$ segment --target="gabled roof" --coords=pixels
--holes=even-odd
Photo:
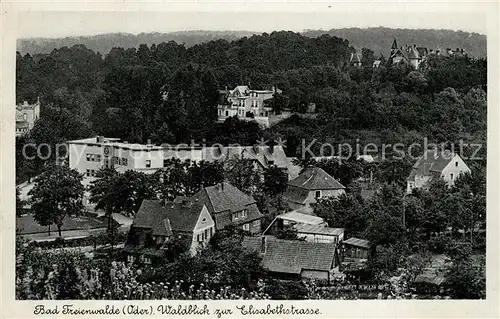
[[[307,169],[296,178],[288,182],[288,186],[289,185],[309,190],[314,190],[337,189],[345,189],[345,187],[336,180],[322,169],[318,167],[312,167]]]
[[[353,53],[351,56],[351,63],[361,63],[360,55],[356,53]]]
[[[418,47],[416,48],[420,56],[421,57],[425,57],[428,53],[428,49],[425,47]]]
[[[263,167],[267,167],[270,165],[275,165],[281,168],[286,168],[289,164],[286,155],[282,146],[275,146],[272,148],[269,146],[230,146],[226,147],[216,147],[206,148],[204,151],[204,156],[205,160],[210,161],[214,160],[225,161],[236,158],[242,158],[256,161]]]
[[[276,218],[279,219],[300,223],[312,225],[322,225],[326,224],[323,218],[307,214],[297,213],[299,212],[291,211],[293,212],[288,212],[277,216]]]
[[[420,55],[416,47],[410,47],[408,55],[409,60],[410,59],[419,59],[420,57]]]
[[[365,248],[370,248],[371,245],[369,241],[367,240],[352,237],[342,242],[346,245],[348,245]]]
[[[164,203],[162,200],[144,200],[138,212],[137,213],[132,226],[152,229],[152,231],[159,235],[170,236],[174,231],[185,232],[192,232],[194,229],[204,205],[199,203],[190,202],[189,204],[169,202]]]
[[[455,156],[456,155],[448,150],[441,151],[435,150],[427,150],[422,157],[421,156],[413,166],[408,180],[414,179],[416,175],[431,176],[433,172],[436,173],[441,173],[444,168],[450,163]]]
[[[204,188],[192,197],[193,200],[205,205],[211,214],[227,211],[235,212],[243,209],[247,206],[256,203],[255,199],[241,191],[229,183],[225,182],[216,185]]]
[[[300,275],[302,270],[307,270],[330,271],[333,267],[335,255],[335,244],[325,243],[318,243],[296,240],[285,240],[266,238],[265,244],[265,251],[262,255],[262,266],[269,271],[279,273],[296,274]],[[244,248],[254,251],[261,252],[260,248],[262,244],[262,237],[245,237],[242,244]]]

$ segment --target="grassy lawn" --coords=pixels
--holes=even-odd
[[[106,220],[104,218],[100,218],[88,216],[81,216],[77,217],[66,217],[63,224],[61,229],[62,231],[77,230],[87,230],[101,228],[106,228],[107,226]],[[16,217],[16,226],[20,231],[21,234],[28,234],[43,233],[48,232],[48,226],[40,226],[34,219],[32,215],[24,215],[26,216]],[[51,225],[50,230],[56,232],[57,230],[56,225]]]

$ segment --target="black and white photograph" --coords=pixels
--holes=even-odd
[[[15,60],[15,103],[1,108],[10,108],[10,125],[15,161],[8,174],[15,174],[15,241],[15,276],[12,280],[15,301],[96,300],[104,301],[165,300],[205,301],[224,300],[406,300],[487,299],[487,191],[489,143],[488,106],[489,89],[487,20],[473,12],[426,13],[418,12],[335,12],[326,2],[318,12],[199,11],[191,12],[29,11],[18,13]],[[296,314],[314,316],[310,306],[252,306],[241,302],[236,315]],[[187,310],[165,303],[152,311],[157,315],[178,315]],[[38,302],[34,315],[53,315],[49,306]],[[79,309],[65,305],[66,314],[79,314]],[[201,315],[204,307],[193,307],[190,314]]]

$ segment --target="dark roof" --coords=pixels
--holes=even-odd
[[[409,49],[408,58],[411,59],[419,59],[420,57],[420,55],[417,49],[415,48],[417,47],[412,47]]]
[[[345,189],[345,187],[336,180],[322,169],[318,167],[312,167],[307,169],[295,179],[289,181],[288,185],[290,185],[305,189],[312,190],[335,189]]]
[[[332,269],[335,255],[335,244],[327,243],[318,243],[296,240],[288,240],[272,239],[267,236],[265,244],[265,253],[262,254],[262,266],[269,271],[274,272],[292,274],[300,274],[302,270],[311,270],[328,271]],[[260,252],[262,241],[261,237],[245,237],[242,244],[247,249]]]
[[[421,57],[425,57],[428,53],[428,49],[425,47],[418,47],[416,48],[420,56]]]
[[[366,248],[370,248],[371,245],[369,241],[367,240],[352,237],[342,242],[344,243],[344,244],[353,246]]]
[[[241,191],[237,188],[226,182],[224,182],[216,185],[204,188],[191,198],[196,201],[207,206],[208,211],[212,214],[228,210],[232,212],[239,211],[246,208],[246,206],[256,203],[256,201],[250,196]]]
[[[155,235],[171,235],[172,231],[189,232],[193,231],[203,207],[203,204],[193,202],[189,202],[188,204],[168,202],[163,205],[164,201],[160,200],[144,200],[138,212],[137,213],[132,226],[152,229]]]
[[[294,202],[299,203],[304,203],[307,198],[309,194],[309,190],[290,185],[288,185],[283,195],[283,199]]]
[[[398,47],[397,43],[396,38],[394,38],[391,48],[392,49],[398,49]]]
[[[444,168],[448,165],[455,156],[456,155],[448,150],[443,151],[431,150],[427,150],[422,157],[421,156],[413,166],[410,175],[407,180],[413,180],[416,175],[431,176],[433,172],[437,173],[441,173]]]

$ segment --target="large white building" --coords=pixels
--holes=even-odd
[[[70,168],[75,169],[89,178],[93,177],[100,168],[113,166],[119,171],[134,170],[146,173],[152,173],[168,164],[168,160],[172,158],[183,160],[189,159],[193,161],[225,161],[235,158],[240,158],[252,160],[257,168],[264,168],[275,165],[288,172],[289,163],[282,146],[208,146],[168,145],[157,146],[150,143],[140,144],[128,143],[117,138],[108,138],[101,136],[78,140],[68,141],[69,164]]]

